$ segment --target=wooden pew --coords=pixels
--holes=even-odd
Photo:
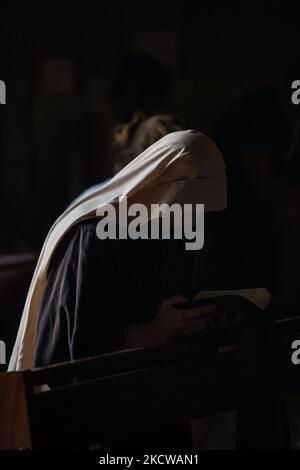
[[[24,381],[32,449],[86,449],[101,444],[101,449],[153,449],[172,450],[172,446],[176,441],[176,432],[167,437],[165,430],[180,429],[181,423],[187,423],[192,419],[233,409],[238,409],[236,448],[250,448],[283,449],[289,447],[289,437],[285,403],[286,394],[300,394],[300,375],[298,369],[291,362],[291,341],[300,334],[300,320],[290,319],[283,323],[273,322],[263,343],[221,347],[206,340],[176,343],[154,348],[125,351],[19,373]],[[182,441],[182,448],[188,448],[188,442]],[[152,439],[163,434],[164,439]]]

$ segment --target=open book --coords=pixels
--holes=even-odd
[[[261,309],[264,310],[269,306],[272,300],[272,295],[267,289],[263,288],[254,288],[250,289],[227,290],[207,291],[200,292],[196,295],[195,300],[202,300],[210,298],[218,297],[223,296],[239,296],[249,301]]]

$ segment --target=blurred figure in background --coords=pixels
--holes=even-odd
[[[118,173],[121,169],[155,142],[165,135],[182,129],[174,117],[170,115],[159,115],[146,118],[142,113],[135,113],[131,122],[127,124],[121,124],[116,126],[111,147],[114,173]],[[83,192],[71,203],[70,207],[100,188],[112,178],[108,178],[90,187]]]
[[[171,235],[169,240],[161,239],[136,240],[119,238],[99,240],[96,229],[99,222],[98,209],[110,203],[118,204],[122,197],[129,197],[129,203],[158,204],[165,202],[171,205],[177,202],[182,205],[187,202],[205,204],[205,211],[213,216],[226,209],[226,172],[222,156],[217,147],[209,138],[197,131],[188,130],[175,132],[165,136],[136,158],[133,165],[129,165],[101,190],[91,195],[74,209],[64,213],[50,230],[41,254],[26,302],[10,366],[10,370],[42,365],[94,355],[122,348],[126,325],[142,323],[154,316],[163,299],[191,291],[191,280],[193,276],[194,251],[185,250],[185,240]],[[149,224],[159,216],[151,213],[145,224]],[[203,270],[205,270],[206,256],[203,252]],[[38,318],[37,330],[34,323]]]
[[[127,124],[116,126],[114,137],[114,147],[115,153],[114,168],[115,172],[119,171],[133,159],[140,154],[158,140],[168,134],[182,129],[176,118],[170,115],[156,115],[146,118],[142,113],[135,113],[131,122]]]
[[[166,103],[172,84],[172,77],[168,69],[160,62],[156,59],[146,55],[141,54],[130,56],[122,62],[117,70],[111,89],[110,98],[113,115],[115,122],[130,122],[133,116],[136,112],[140,112],[147,116],[164,113]]]

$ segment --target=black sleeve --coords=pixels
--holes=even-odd
[[[94,223],[76,227],[60,249],[55,263],[50,269],[38,319],[36,331],[35,356],[35,365],[39,366],[93,356],[123,348],[124,342],[124,320],[121,309],[118,282],[115,282],[114,262],[111,251],[105,243],[97,238]]]

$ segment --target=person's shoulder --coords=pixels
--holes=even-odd
[[[86,253],[95,248],[98,250],[98,244],[94,243],[98,240],[96,231],[96,227],[99,219],[95,218],[89,218],[81,221],[74,226],[67,232],[59,243],[52,257],[49,270],[52,270],[54,267],[59,265],[66,257],[70,257],[73,259],[76,253]]]

